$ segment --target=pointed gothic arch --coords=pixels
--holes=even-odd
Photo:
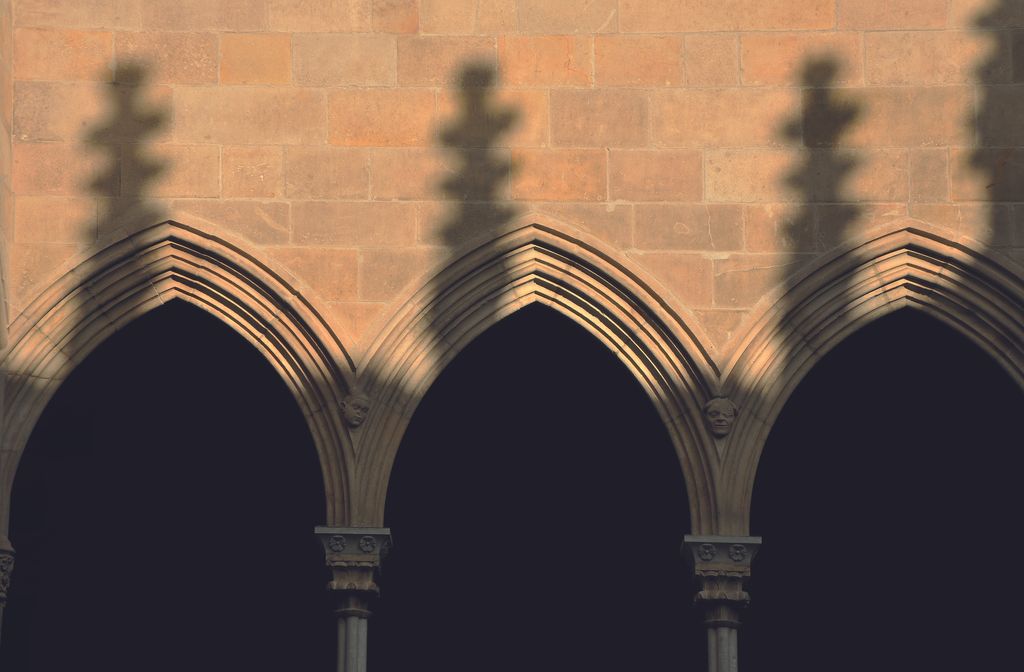
[[[992,250],[979,251],[977,243],[967,239],[951,240],[947,232],[913,219],[870,233],[825,257],[781,291],[763,300],[758,319],[723,372],[724,388],[743,408],[724,454],[723,471],[730,479],[721,485],[731,510],[722,512],[724,533],[747,533],[750,503],[759,456],[776,418],[800,381],[826,353],[855,331],[880,317],[902,309],[920,310],[959,331],[992,356],[1021,387],[1024,383],[1024,273]]]
[[[531,216],[465,253],[410,295],[371,348],[360,381],[375,403],[358,439],[359,496],[355,499],[366,507],[355,516],[359,524],[381,524],[390,472],[403,434],[420,400],[445,366],[479,333],[523,307],[537,301],[572,319],[609,347],[638,380],[657,410],[670,435],[684,473],[695,531],[711,531],[715,518],[715,474],[718,468],[714,444],[701,422],[701,404],[714,393],[717,370],[692,319],[684,319],[685,311],[667,300],[654,281],[594,238],[552,220]]]
[[[0,440],[0,490],[5,494],[0,504],[0,533],[6,534],[8,498],[19,458],[39,417],[60,384],[98,344],[133,319],[174,299],[183,300],[217,317],[258,349],[283,379],[306,418],[322,467],[327,506],[326,524],[344,524],[350,509],[352,446],[337,406],[352,385],[354,366],[346,350],[314,309],[282,274],[223,238],[169,220],[121,239],[86,258],[77,260],[30,304],[12,326],[9,350],[1,363],[6,379]]]

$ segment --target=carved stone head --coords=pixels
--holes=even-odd
[[[729,434],[738,414],[738,407],[729,399],[725,397],[715,397],[708,401],[703,408],[705,421],[710,432],[717,438],[723,438]]]
[[[340,406],[344,418],[347,424],[353,428],[359,427],[365,421],[370,408],[370,398],[360,391],[353,391],[341,402]]]

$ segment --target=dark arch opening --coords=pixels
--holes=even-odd
[[[11,539],[18,553],[4,624],[0,666],[6,672],[85,670],[334,670],[334,619],[326,588],[328,575],[313,528],[325,520],[325,495],[317,453],[302,414],[283,381],[259,353],[217,319],[185,303],[173,301],[131,323],[96,349],[61,386],[37,423],[18,470],[13,489]]]
[[[370,630],[370,666],[379,672],[395,672],[429,664],[451,671],[699,669],[705,654],[704,636],[692,610],[692,589],[678,548],[691,523],[683,476],[666,428],[640,386],[606,347],[576,324],[551,310],[535,304],[498,323],[470,344],[442,373],[421,403],[402,442],[389,487],[385,521],[392,529],[396,546],[383,567],[381,601]]]
[[[744,670],[821,670],[994,669],[1017,657],[1014,637],[1010,636],[1023,592],[1016,578],[1016,531],[1019,512],[1017,470],[1024,393],[993,359],[963,336],[921,312],[904,310],[872,323],[836,347],[805,378],[786,405],[769,438],[759,466],[752,507],[752,532],[765,536],[750,588],[753,601],[741,641]]]

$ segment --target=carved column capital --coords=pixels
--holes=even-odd
[[[0,608],[6,603],[11,580],[11,575],[13,571],[15,552],[8,539],[4,536],[0,534]]]
[[[316,527],[315,532],[324,547],[327,565],[331,568],[332,576],[329,588],[337,593],[342,610],[365,618],[369,613],[369,601],[380,593],[375,580],[376,574],[392,545],[390,531],[386,528],[350,528]]]
[[[750,575],[752,561],[758,550],[761,542],[761,537],[700,536],[686,535],[683,545],[684,556],[691,562],[699,588],[694,601],[704,607],[708,626],[739,627],[739,610],[749,603],[749,595],[744,589],[744,583]]]

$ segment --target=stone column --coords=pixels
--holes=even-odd
[[[0,625],[2,627],[4,607],[6,603],[11,580],[11,575],[13,571],[15,552],[9,541],[5,535],[0,534]]]
[[[708,650],[709,672],[738,672],[738,640],[737,633],[740,623],[740,611],[749,603],[749,596],[744,589],[744,582],[750,575],[751,563],[761,543],[761,537],[687,536],[684,540],[683,548],[684,556],[693,563],[694,573],[699,589],[695,599],[696,604],[703,609],[705,624],[708,630]]]
[[[333,573],[329,588],[335,595],[338,633],[338,649],[337,672],[366,672],[367,660],[367,622],[372,602],[380,592],[374,578],[391,545],[390,530],[385,528],[340,528],[318,527],[314,530],[324,547],[327,563]]]

